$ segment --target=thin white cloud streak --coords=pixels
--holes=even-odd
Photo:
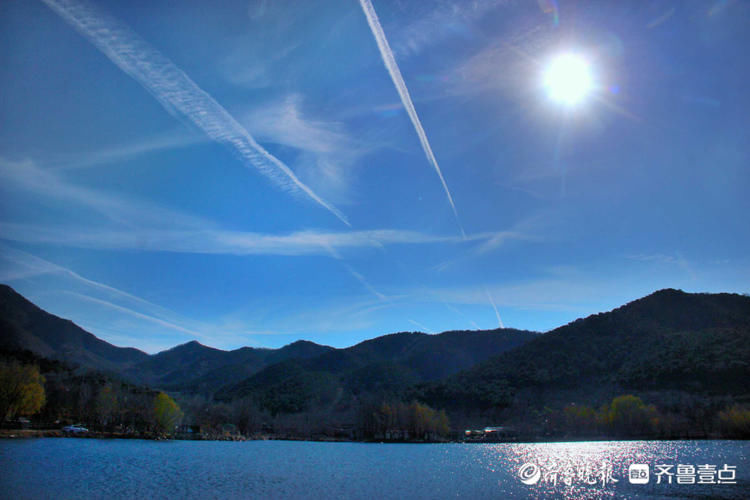
[[[327,242],[323,246],[328,252],[329,256],[339,261],[349,274],[362,284],[362,286],[375,296],[382,302],[389,302],[390,299],[373,287],[363,275],[355,270],[352,266],[345,262],[341,255],[334,246]],[[379,242],[378,246],[382,245]]]
[[[61,245],[80,248],[111,250],[127,250],[206,254],[251,255],[324,255],[339,259],[342,251],[351,249],[381,248],[391,245],[463,244],[472,242],[489,241],[496,233],[482,233],[469,236],[465,239],[457,236],[438,236],[413,231],[395,230],[373,230],[342,232],[321,232],[310,230],[281,235],[211,229],[164,230],[160,229],[108,230],[80,229],[75,227],[41,226],[0,222],[0,239],[25,243]]]
[[[538,241],[542,238],[531,236],[529,232],[517,230],[513,230],[496,232],[478,247],[474,250],[473,254],[474,256],[481,255],[491,252],[511,241]]]
[[[442,272],[459,263],[488,253],[497,249],[511,241],[541,241],[540,237],[533,236],[530,232],[525,232],[514,230],[494,232],[490,234],[486,233],[487,237],[482,243],[467,253],[436,265],[432,269],[438,272]]]
[[[69,291],[63,291],[61,292],[92,303],[112,309],[130,316],[156,324],[170,329],[201,338],[206,338],[202,333],[147,314],[142,313],[126,307],[115,304],[111,302],[75,292]]]
[[[78,154],[53,157],[48,162],[52,168],[62,170],[77,170],[125,161],[152,153],[180,149],[208,142],[204,135],[182,131],[174,131],[152,138],[145,139],[135,143],[115,146],[105,149],[83,152]]]
[[[90,310],[68,310],[66,316],[74,319],[76,323],[102,338],[124,345],[129,344],[150,352],[165,349],[184,341],[168,335],[161,327],[165,327],[182,335],[187,334],[189,339],[198,338],[208,345],[219,348],[235,348],[254,343],[248,340],[251,335],[294,335],[305,338],[323,333],[352,332],[373,327],[372,312],[395,306],[391,296],[386,301],[379,297],[352,304],[349,299],[331,309],[319,304],[303,306],[293,305],[291,314],[278,314],[279,306],[275,302],[270,312],[257,309],[258,304],[254,302],[251,310],[238,312],[231,317],[208,323],[187,319],[174,312],[116,288],[86,278],[71,270],[25,252],[0,244],[0,283],[22,281],[28,296],[65,294],[102,308],[118,312],[124,318],[134,320],[124,326],[117,316],[107,313],[103,317]],[[39,281],[45,276],[61,276],[85,287],[79,294],[71,284],[62,283],[63,289],[49,281]],[[38,304],[55,314],[59,299]],[[129,334],[141,331],[153,332],[150,339],[145,341]],[[152,343],[161,335],[174,340]]]
[[[37,282],[35,286],[44,285],[41,294],[66,294],[97,305],[118,311],[124,315],[188,335],[188,339],[198,338],[210,345],[217,347],[231,345],[238,346],[247,344],[248,324],[214,325],[187,318],[169,309],[132,294],[111,286],[85,277],[72,270],[41,258],[32,254],[0,244],[0,262],[5,261],[11,264],[10,268],[0,264],[0,282],[7,283],[32,280],[36,277],[45,276],[58,276],[69,279],[83,286],[87,293],[79,293],[69,289],[71,285],[66,285],[66,289],[50,289],[50,282]],[[81,311],[75,318],[76,323],[99,336],[105,335],[112,341],[112,317],[108,315],[108,323],[104,325],[91,323],[92,316]],[[145,325],[131,327],[130,333],[144,330]],[[88,294],[97,292],[107,299],[94,297]],[[54,307],[46,309],[55,312]],[[164,348],[172,346],[164,344]],[[137,347],[144,347],[139,343]],[[156,330],[157,335],[162,333]],[[87,328],[87,324],[93,325]]]
[[[447,68],[441,77],[445,84],[442,90],[446,96],[470,96],[488,92],[494,95],[502,94],[521,104],[531,105],[530,99],[538,100],[535,93],[529,93],[529,79],[538,73],[540,62],[532,55],[548,52],[558,40],[553,31],[545,29],[546,23],[531,15],[488,41],[485,46],[459,64]]]
[[[46,198],[62,200],[89,207],[110,219],[129,227],[153,226],[158,227],[172,227],[176,225],[193,228],[201,228],[214,226],[208,220],[161,207],[147,202],[128,200],[114,194],[76,185],[64,179],[58,171],[40,168],[32,161],[11,162],[0,158],[0,177],[3,181],[2,189],[11,191],[22,190],[34,193]]]
[[[454,306],[443,301],[443,305],[450,310],[454,312],[469,322],[474,328],[478,330],[481,329],[477,323],[457,308]]]
[[[489,293],[497,306],[511,309],[530,311],[549,311],[576,314],[587,314],[604,309],[598,309],[603,303],[612,308],[651,293],[660,286],[683,287],[683,282],[668,277],[667,283],[662,277],[654,277],[652,269],[644,268],[640,270],[630,269],[616,275],[602,273],[600,269],[583,270],[578,268],[558,269],[553,268],[546,271],[544,275],[533,279],[503,283],[489,283],[482,285],[401,289],[399,292],[410,297],[416,297],[426,302],[437,301],[455,304],[468,304],[485,307],[488,303],[487,293]],[[607,301],[601,298],[608,297]]]
[[[497,307],[497,306],[491,294],[485,289],[485,293],[487,297],[491,304],[496,316],[500,328],[505,328]]]
[[[408,319],[408,321],[419,328],[423,331],[430,334],[433,334],[434,332],[433,330],[418,322],[414,320],[410,319]]]
[[[343,264],[351,276],[358,280],[367,290],[376,296],[383,301],[389,301],[388,297],[377,290],[369,283],[363,275],[355,270],[348,264],[345,263]]]
[[[487,237],[482,243],[470,251],[453,259],[442,262],[432,267],[432,269],[438,272],[443,272],[460,263],[488,253],[497,249],[511,241],[519,241],[536,242],[544,240],[541,237],[535,236],[528,232],[523,232],[516,230],[500,231],[492,233],[484,233]],[[476,239],[473,236],[468,239]]]
[[[466,235],[460,220],[451,194],[438,163],[434,155],[424,130],[419,119],[406,85],[373,6],[370,0],[359,0],[377,44],[384,63],[399,94],[401,100],[414,127],[429,163],[433,166],[442,184],[462,235]]]
[[[342,122],[312,117],[303,111],[303,98],[298,94],[293,93],[288,95],[280,102],[272,102],[251,111],[241,121],[251,133],[265,143],[276,143],[297,149],[300,153],[295,161],[295,170],[300,179],[317,192],[334,201],[350,202],[348,194],[352,176],[359,158],[374,147],[371,143],[366,144],[350,136]]]
[[[0,258],[12,262],[16,267],[14,272],[0,274],[0,280],[9,281],[47,274],[57,274],[66,276],[85,285],[141,304],[149,307],[159,309],[166,312],[168,310],[139,297],[102,283],[84,277],[74,271],[41,258],[29,253],[14,249],[0,243]]]
[[[247,115],[245,122],[254,135],[265,141],[291,146],[299,149],[316,153],[334,153],[344,150],[352,150],[355,146],[352,140],[344,131],[343,125],[338,122],[310,119],[302,114],[302,97],[298,94],[291,94],[286,96],[282,102],[275,102],[255,109]]]
[[[680,267],[689,275],[691,279],[695,280],[697,279],[697,275],[692,264],[679,253],[675,255],[661,254],[639,254],[626,256],[627,259],[648,263],[655,263],[660,264],[675,265]]]
[[[167,111],[176,116],[184,116],[216,142],[226,145],[236,153],[246,167],[255,169],[289,192],[297,193],[302,192],[329,211],[346,224],[351,225],[343,213],[319,196],[300,180],[289,167],[267,151],[217,102],[172,62],[153,48],[128,28],[114,18],[83,2],[67,0],[41,0],[72,26],[110,59],[118,67],[137,81],[157,99]]]
[[[398,39],[393,45],[395,53],[402,59],[419,53],[426,46],[440,42],[449,37],[454,36],[463,29],[467,32],[471,32],[474,23],[488,12],[499,5],[504,4],[508,0],[474,0],[470,2],[457,2],[452,0],[443,3],[439,3],[433,7],[433,2],[411,2],[408,7],[429,7],[431,11],[417,14],[415,21],[400,29]]]

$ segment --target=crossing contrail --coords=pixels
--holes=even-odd
[[[360,0],[360,4],[364,12],[379,49],[382,58],[417,134],[428,161],[434,168],[442,184],[462,235],[466,236],[465,232],[459,218],[453,199],[420,121],[405,83],[371,1],[367,0]]]
[[[244,127],[223,107],[173,63],[119,21],[89,4],[74,0],[41,0],[86,38],[116,65],[143,86],[170,114],[187,118],[213,140],[228,147],[236,153],[246,167],[255,169],[289,192],[304,193],[329,211],[346,224],[351,226],[344,214],[319,196],[298,178],[288,166],[260,146]]]
[[[495,302],[493,298],[489,292],[485,289],[485,293],[491,304],[493,308],[497,318],[499,325],[499,327],[504,329],[505,327],[503,323],[497,307]]]

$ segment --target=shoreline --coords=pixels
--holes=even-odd
[[[81,439],[135,439],[155,441],[232,441],[236,442],[253,441],[288,441],[321,442],[371,443],[390,444],[489,444],[528,443],[570,443],[581,442],[640,441],[748,441],[744,439],[719,437],[695,437],[631,438],[627,439],[603,436],[583,438],[570,438],[563,437],[557,438],[486,441],[476,440],[437,440],[433,441],[417,440],[358,440],[346,438],[328,437],[315,438],[298,436],[285,436],[266,434],[259,434],[248,437],[233,435],[223,436],[173,437],[143,433],[131,434],[91,431],[84,434],[73,435],[58,429],[2,429],[0,433],[0,439],[76,438]]]

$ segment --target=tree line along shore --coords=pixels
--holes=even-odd
[[[654,404],[645,404],[637,395],[621,395],[599,408],[571,403],[559,409],[545,408],[541,427],[506,426],[502,435],[451,426],[451,419],[445,410],[437,410],[417,401],[377,398],[361,401],[357,407],[338,415],[311,412],[271,413],[249,397],[228,403],[212,401],[198,395],[170,394],[121,381],[100,373],[84,371],[25,352],[10,356],[6,352],[0,361],[0,414],[2,418],[0,437],[63,437],[68,436],[102,438],[245,440],[260,439],[286,439],[323,441],[474,442],[497,441],[547,441],[597,439],[747,439],[750,434],[750,412],[739,405],[733,405],[707,416],[701,429],[691,428],[691,432],[673,432],[680,429],[675,415],[664,415]],[[71,430],[63,428],[78,425]]]

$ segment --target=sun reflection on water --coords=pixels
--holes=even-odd
[[[738,498],[734,494],[739,492],[735,485],[691,485],[658,483],[652,472],[647,484],[631,484],[628,475],[631,464],[647,464],[649,469],[653,472],[655,464],[688,464],[711,463],[721,466],[723,457],[716,453],[716,447],[707,445],[703,448],[695,442],[689,445],[684,442],[623,441],[619,442],[601,442],[519,443],[487,444],[477,451],[477,459],[490,471],[497,474],[500,491],[513,495],[523,492],[532,497],[577,499],[582,498],[671,498],[689,495],[730,498]],[[687,446],[691,453],[686,457]]]

